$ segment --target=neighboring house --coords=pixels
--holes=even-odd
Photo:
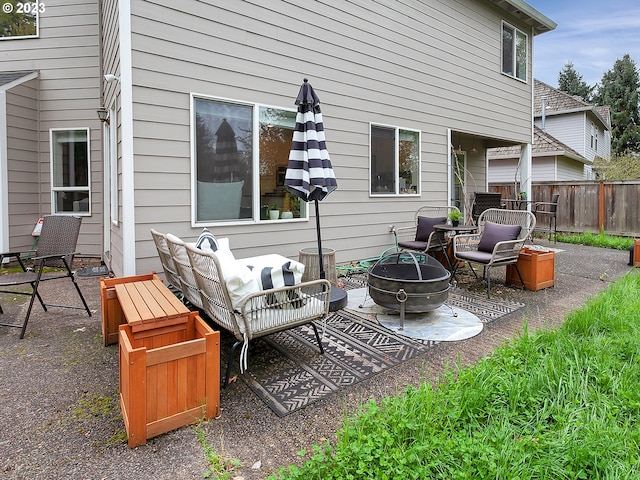
[[[535,79],[534,116],[535,127],[532,151],[532,181],[586,180],[595,178],[592,168],[595,157],[609,159],[611,144],[611,124],[609,107],[594,106],[577,97],[570,95]],[[519,182],[521,178],[519,168],[520,146],[492,148],[487,151],[489,162],[489,183]]]
[[[463,167],[467,190],[487,190],[486,146],[521,145],[524,169],[530,168],[532,131],[532,44],[534,36],[556,28],[552,21],[520,0],[383,2],[286,1],[278,0],[219,2],[183,1],[47,1],[37,38],[1,40],[10,47],[11,55],[0,59],[0,71],[36,72],[36,92],[32,95],[38,144],[32,155],[35,171],[25,182],[37,195],[32,209],[23,215],[19,198],[10,188],[6,210],[0,217],[5,235],[1,248],[30,245],[24,228],[16,234],[17,218],[25,216],[24,225],[34,224],[38,216],[51,211],[86,214],[81,233],[81,252],[100,255],[119,276],[161,269],[149,230],[153,228],[194,241],[204,226],[229,239],[238,258],[274,251],[296,259],[299,249],[316,245],[315,209],[286,196],[282,184],[295,117],[294,99],[305,76],[320,98],[328,147],[339,188],[319,204],[324,246],[337,250],[337,262],[374,257],[393,242],[388,225],[407,225],[422,204],[447,204],[461,194],[451,170],[454,157]],[[19,156],[9,149],[0,152],[0,168],[8,186],[18,181]],[[265,206],[271,204],[292,210],[292,219],[267,220]],[[53,46],[28,62],[17,61],[45,45]],[[104,107],[109,118],[100,129],[95,107]],[[90,175],[69,175],[71,166],[86,165]],[[11,115],[6,103],[4,122],[23,121]],[[64,165],[60,179],[47,173]],[[7,127],[7,143],[18,134]]]

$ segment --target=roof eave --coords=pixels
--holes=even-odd
[[[532,26],[536,35],[554,30],[557,26],[557,24],[534,8],[522,0],[489,0],[494,4]]]

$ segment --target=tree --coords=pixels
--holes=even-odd
[[[559,90],[560,90],[569,94],[581,97],[585,102],[591,102],[591,99],[594,88],[589,86],[583,79],[582,75],[575,70],[573,63],[569,61],[564,66],[563,70],[559,73],[558,80]]]
[[[640,115],[639,102],[640,78],[635,63],[627,53],[623,58],[616,61],[612,69],[608,71],[603,75],[598,93],[594,98],[596,104],[610,106],[612,114],[612,153],[619,155],[640,152]]]

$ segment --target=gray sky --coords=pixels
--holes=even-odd
[[[558,24],[554,31],[536,36],[534,42],[534,77],[552,86],[557,87],[558,75],[568,61],[572,62],[577,72],[582,75],[585,82],[592,86],[600,81],[604,73],[612,68],[615,61],[628,54],[640,68],[640,0],[634,0],[526,0],[528,4]]]

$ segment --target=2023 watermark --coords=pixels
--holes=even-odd
[[[21,14],[32,15],[45,12],[46,8],[45,4],[40,2],[26,2],[22,3],[16,2],[15,4],[8,2],[2,4],[2,12],[9,14],[14,13]]]

